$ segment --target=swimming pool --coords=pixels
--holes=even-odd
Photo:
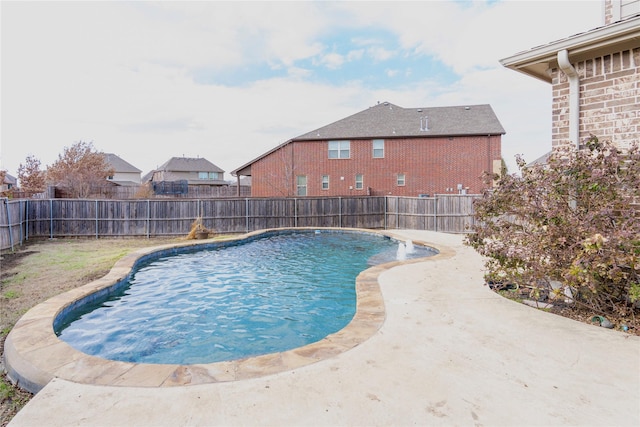
[[[129,278],[108,294],[79,304],[58,316],[54,325],[57,335],[75,348],[87,354],[125,362],[187,364],[218,362],[283,351],[313,343],[345,327],[352,319],[356,308],[355,277],[371,265],[396,260],[399,242],[378,234],[361,232],[306,230],[269,233],[247,241],[209,246],[205,250],[176,252],[141,261]],[[417,247],[409,257],[424,257],[437,253],[429,248]]]

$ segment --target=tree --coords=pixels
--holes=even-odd
[[[18,178],[21,190],[28,192],[41,192],[45,190],[46,184],[46,173],[40,169],[41,163],[39,159],[32,155],[28,155],[24,164],[20,163],[18,170]]]
[[[562,148],[553,152],[546,165],[527,167],[522,158],[516,159],[522,175],[503,175],[492,192],[487,192],[475,205],[476,223],[473,234],[467,235],[466,242],[487,258],[487,280],[496,284],[513,284],[530,289],[533,296],[549,292],[552,296],[567,293],[573,302],[596,312],[621,316],[633,315],[637,308],[635,302],[640,299],[640,211],[633,209],[632,200],[640,200],[640,151],[637,145],[624,152],[619,151],[611,142],[600,142],[593,135],[586,143],[584,149]],[[495,175],[487,179],[498,179]]]
[[[113,169],[109,166],[103,153],[96,150],[91,142],[86,142],[80,141],[69,147],[65,147],[64,151],[52,165],[47,168],[47,180],[68,190],[72,196],[80,198],[87,197],[91,194],[92,187],[104,185],[106,179],[114,173]]]

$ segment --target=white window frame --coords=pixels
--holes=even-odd
[[[330,179],[329,175],[322,175],[321,182],[321,189],[324,190],[329,190],[330,186],[329,188]]]
[[[355,177],[355,184],[354,188],[357,190],[361,190],[364,189],[364,178],[363,174],[356,174]]]
[[[385,139],[375,139],[373,140],[372,141],[372,157],[375,158],[384,158],[385,143]]]
[[[350,142],[352,141],[346,140],[338,140],[334,141],[328,141],[328,159],[350,159]]]
[[[219,173],[217,172],[213,172],[199,171],[198,174],[198,179],[201,180],[218,180],[219,178]]]
[[[406,174],[402,173],[398,173],[396,177],[397,182],[397,186],[405,186],[406,184]]]
[[[306,196],[307,194],[307,176],[305,175],[297,175],[296,178],[296,192],[297,196]]]

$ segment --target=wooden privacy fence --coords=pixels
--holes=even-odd
[[[14,248],[30,237],[134,237],[187,236],[194,219],[201,217],[206,227],[221,233],[240,233],[269,228],[300,227],[333,227],[383,229],[413,229],[460,233],[469,232],[473,222],[473,201],[478,195],[439,195],[428,198],[416,198],[381,196],[314,198],[268,198],[188,199],[110,200],[61,199],[30,200],[12,200],[4,199],[0,208],[0,249]]]

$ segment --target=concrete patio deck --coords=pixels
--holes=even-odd
[[[504,299],[483,286],[482,260],[473,250],[462,245],[462,236],[404,230],[392,232],[397,236],[451,249],[450,255],[398,266],[382,272],[378,278],[385,309],[384,323],[370,337],[349,350],[317,362],[263,376],[235,381],[172,387],[139,387],[84,384],[58,378],[51,380],[12,421],[9,426],[198,426],[220,425],[301,426],[473,425],[477,426],[516,425],[640,426],[640,337],[569,320]]]

